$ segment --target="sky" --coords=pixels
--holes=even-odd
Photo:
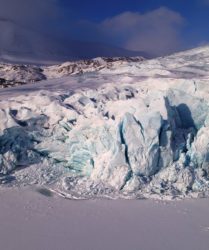
[[[94,42],[107,44],[135,51],[143,51],[155,55],[163,55],[209,43],[209,31],[208,27],[209,19],[209,0],[101,0],[4,0],[0,0],[0,21],[8,20],[16,25],[44,34],[50,35],[53,39],[73,40],[77,40],[85,42]],[[0,26],[1,31],[7,32],[7,28],[4,29]],[[0,47],[2,39],[4,38],[0,38]],[[3,43],[7,43],[6,38]]]

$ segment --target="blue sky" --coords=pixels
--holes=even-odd
[[[125,11],[143,12],[147,12],[151,10],[156,9],[162,6],[165,6],[171,9],[180,13],[191,21],[194,21],[194,17],[201,21],[207,20],[205,18],[209,19],[208,15],[209,13],[206,7],[208,5],[209,8],[209,1],[205,0],[117,0],[108,0],[104,1],[94,0],[76,0],[78,1],[70,0],[63,0],[59,3],[64,7],[73,10],[75,14],[78,18],[82,18],[96,21],[100,21],[106,18],[106,17],[110,17],[118,14]]]
[[[62,5],[68,9],[69,9],[72,14],[73,18],[90,20],[96,22],[100,22],[108,17],[112,17],[126,11],[139,12],[143,14],[159,8],[163,6],[168,8],[182,15],[183,18],[185,18],[185,25],[184,30],[185,34],[185,38],[192,39],[191,43],[196,43],[200,42],[209,41],[209,0],[117,0],[108,0],[104,1],[94,0],[79,0],[75,1],[67,0],[63,0]]]
[[[20,24],[52,35],[55,37],[60,37],[67,40],[68,39],[103,43],[121,47],[131,50],[151,52],[153,54],[162,55],[207,43],[209,40],[209,31],[208,27],[209,21],[209,0],[104,0],[35,0],[0,0],[1,5],[0,14],[0,18],[8,18]]]

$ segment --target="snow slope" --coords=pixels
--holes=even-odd
[[[77,199],[101,197],[116,198],[154,198],[169,199],[179,197],[204,197],[209,195],[209,108],[208,104],[209,96],[208,80],[209,74],[209,47],[206,46],[167,57],[144,61],[127,61],[118,60],[108,67],[86,69],[86,65],[81,64],[82,74],[73,75],[69,65],[55,66],[42,70],[48,78],[54,78],[38,83],[0,91],[1,100],[0,105],[0,181],[3,186],[41,185],[65,197]]]

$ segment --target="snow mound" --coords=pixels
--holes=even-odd
[[[7,186],[16,185],[45,185],[50,189],[68,198],[80,199],[101,197],[116,198],[152,198],[169,199],[179,197],[204,197],[209,195],[209,97],[206,65],[203,65],[204,77],[199,77],[198,72],[195,78],[182,77],[182,70],[174,76],[172,70],[188,67],[195,65],[194,61],[190,62],[190,57],[195,53],[191,51],[184,54],[177,54],[171,57],[163,58],[142,62],[130,62],[118,65],[108,70],[93,73],[94,81],[101,81],[100,87],[72,89],[70,85],[58,91],[40,91],[14,97],[9,100],[3,99],[0,103],[0,183]],[[102,84],[101,76],[108,78],[109,84]],[[118,76],[118,71],[124,77],[122,82]],[[164,72],[160,75],[156,76],[157,69]],[[83,78],[73,78],[75,82],[79,82]],[[201,64],[199,53],[196,61]],[[146,80],[140,76],[149,76]],[[204,60],[207,60],[204,49]],[[138,67],[140,72],[134,73]],[[183,66],[179,63],[184,59]],[[124,74],[125,68],[129,75]],[[142,68],[148,68],[141,73]],[[88,74],[84,73],[84,79]],[[63,78],[65,82],[69,78]]]

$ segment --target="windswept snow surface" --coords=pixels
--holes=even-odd
[[[48,189],[65,197],[76,199],[83,199],[103,197],[112,198],[147,198],[170,199],[180,197],[204,197],[209,196],[209,91],[208,83],[209,79],[209,47],[203,47],[158,59],[145,61],[119,60],[111,63],[111,68],[103,58],[94,59],[103,65],[101,68],[81,65],[77,66],[78,74],[72,76],[72,68],[67,64],[43,69],[42,73],[48,80],[0,91],[0,183],[4,186],[43,185]]]
[[[13,188],[1,190],[0,194],[1,208],[0,219],[1,223],[0,230],[1,249],[6,250],[44,250],[48,249],[53,250],[128,250],[126,249],[136,250],[140,249],[147,250],[208,250],[209,242],[209,218],[208,213],[209,199],[203,199],[178,201],[168,202],[164,201],[142,200],[119,200],[115,201],[101,200],[73,201],[68,200],[57,197],[47,197],[27,188],[18,190]]]

